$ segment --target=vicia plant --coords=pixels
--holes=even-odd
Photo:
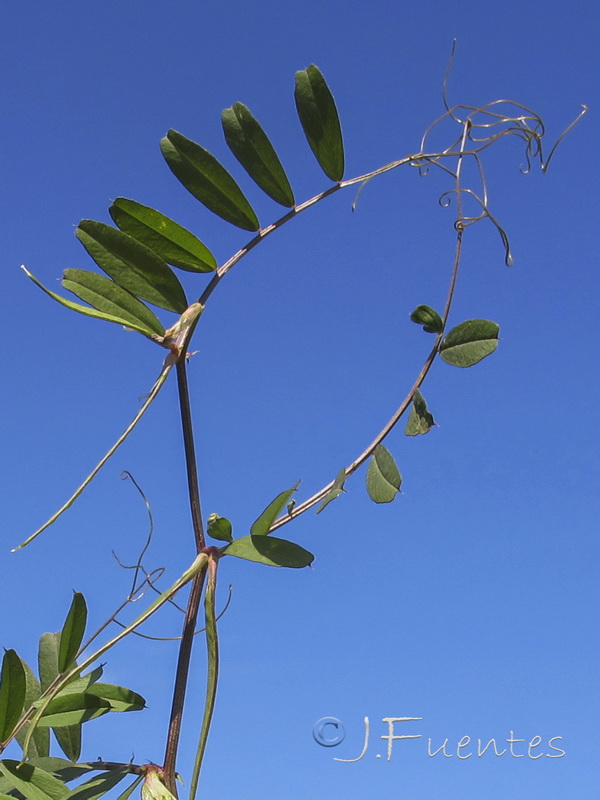
[[[313,507],[318,514],[345,492],[350,478],[366,463],[366,490],[375,503],[390,503],[400,491],[402,476],[384,440],[404,415],[406,436],[425,435],[436,424],[422,393],[423,382],[437,357],[455,367],[468,368],[492,354],[498,345],[499,325],[486,319],[468,319],[448,327],[465,233],[474,223],[488,219],[500,234],[506,265],[513,263],[506,233],[490,211],[484,160],[490,147],[505,137],[517,138],[524,148],[527,170],[537,158],[545,171],[555,148],[544,159],[542,147],[543,123],[536,114],[518,103],[499,101],[479,107],[448,105],[425,133],[418,151],[357,177],[344,177],[344,152],[340,122],[332,94],[319,69],[313,65],[296,74],[295,99],[299,120],[313,155],[328,180],[322,192],[298,203],[283,167],[265,131],[246,106],[238,102],[221,114],[225,142],[248,175],[285,212],[273,222],[263,225],[237,182],[209,151],[177,131],[169,130],[160,147],[170,171],[193,197],[228,223],[251,233],[248,243],[220,265],[203,241],[164,214],[132,199],[117,198],[108,210],[115,226],[90,220],[81,221],[75,234],[101,272],[67,268],[61,285],[77,299],[68,299],[43,286],[25,267],[27,276],[56,302],[79,313],[116,324],[141,335],[162,351],[159,375],[134,419],[64,506],[18,547],[29,544],[65,512],[137,425],[173,371],[176,375],[196,558],[187,570],[128,625],[120,625],[112,638],[102,639],[120,609],[93,635],[86,639],[87,608],[83,596],[76,592],[61,631],[42,635],[39,645],[38,676],[12,649],[4,652],[0,688],[0,755],[14,741],[21,750],[18,758],[0,760],[0,799],[55,800],[95,800],[118,784],[127,785],[118,800],[124,800],[142,783],[142,796],[148,800],[176,795],[177,755],[197,618],[203,608],[208,657],[206,698],[195,763],[189,781],[189,798],[195,798],[216,696],[218,669],[218,646],[215,592],[217,574],[226,555],[274,567],[302,568],[311,564],[314,556],[299,544],[275,534]],[[430,352],[395,411],[371,442],[312,496],[296,501],[297,484],[275,494],[247,531],[235,537],[229,519],[212,513],[205,522],[202,518],[187,373],[191,342],[202,322],[202,313],[225,276],[252,250],[307,209],[350,187],[362,187],[370,180],[401,167],[415,167],[423,174],[434,167],[442,171],[451,184],[439,201],[446,206],[454,200],[456,236],[445,306],[438,311],[423,303],[409,314],[430,338]],[[80,761],[82,725],[109,712],[142,711],[146,702],[135,691],[102,682],[101,657],[190,584],[163,759],[149,766],[123,762]],[[128,602],[154,587],[155,576],[144,572],[140,560]],[[465,186],[463,176],[465,162],[475,164],[479,186]],[[442,149],[429,145],[432,132],[449,132],[448,145]],[[50,756],[50,730],[65,758]],[[190,290],[185,290],[175,270],[188,274]],[[479,210],[474,216],[465,214],[465,199]]]

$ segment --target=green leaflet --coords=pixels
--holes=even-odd
[[[141,333],[149,338],[152,338],[152,332],[146,328],[143,328],[127,319],[113,316],[89,307],[78,304],[64,298],[42,285],[32,273],[31,274],[23,265],[22,268],[28,277],[44,292],[60,304],[69,309],[90,317],[104,320],[118,324]]]
[[[45,633],[40,637],[38,655],[38,667],[42,691],[45,691],[59,674],[58,665],[59,653],[60,633]],[[62,751],[71,761],[77,761],[81,751],[81,724],[73,724],[73,725],[53,727],[53,732]]]
[[[118,769],[104,772],[93,777],[89,780],[72,790],[68,796],[68,800],[95,800],[105,794],[125,778],[129,773],[128,769],[126,767]]]
[[[142,696],[131,690],[121,686],[103,683],[95,683],[86,690],[85,694],[95,696],[109,703],[111,712],[125,712],[143,710],[146,706],[146,702]]]
[[[22,662],[15,650],[9,649],[4,653],[0,675],[0,743],[9,738],[21,716],[24,709],[27,685],[25,672]]]
[[[177,278],[166,262],[147,247],[129,235],[106,224],[90,220],[82,220],[76,230],[76,235],[95,262],[105,272],[118,284],[136,296],[161,308],[181,314],[188,306],[184,291]]]
[[[223,166],[206,150],[176,131],[170,130],[161,141],[161,150],[170,169],[187,190],[210,210],[227,221],[245,230],[256,231],[260,228],[258,218],[236,182]]]
[[[426,434],[436,424],[432,415],[428,410],[427,405],[419,390],[416,390],[413,397],[413,401],[411,409],[404,433],[408,436],[415,436],[421,434]]]
[[[59,638],[58,665],[58,670],[60,673],[64,672],[71,666],[80,647],[85,631],[87,620],[87,608],[84,596],[80,593],[74,592],[73,599]]]
[[[269,504],[252,525],[250,531],[251,535],[256,536],[268,534],[272,524],[275,520],[299,485],[299,480],[292,488],[277,495],[275,499]]]
[[[67,725],[69,726],[55,727],[52,730],[57,742],[62,751],[71,761],[75,762],[80,758],[82,743],[82,724]]]
[[[0,762],[0,769],[2,773],[12,786],[29,800],[63,800],[69,792],[68,787],[59,779],[50,773],[27,762],[20,764],[16,761],[6,759]]]
[[[344,172],[344,150],[340,123],[334,100],[322,74],[315,65],[310,65],[307,69],[296,73],[295,80],[295,99],[298,116],[311,149],[324,172],[332,181],[340,182]]]
[[[37,758],[31,759],[27,762],[52,774],[64,782],[67,783],[78,778],[94,769],[87,765],[82,765],[74,764],[70,761],[61,758],[53,757]]]
[[[289,541],[270,536],[252,535],[235,540],[225,549],[224,554],[276,567],[302,568],[311,564],[314,559],[312,554],[298,545]]]
[[[370,461],[366,477],[366,485],[369,496],[376,503],[390,503],[399,492],[402,481],[402,477],[392,456],[386,448],[380,444],[376,448]]]
[[[448,364],[463,368],[472,366],[491,354],[497,348],[498,340],[499,326],[492,321],[480,319],[472,319],[461,323],[450,331],[440,344],[440,356]]]
[[[149,336],[153,334],[164,335],[164,327],[151,309],[126,290],[109,278],[97,273],[75,269],[66,269],[61,282],[63,287],[74,294],[80,299],[97,309],[119,319],[125,320],[137,329],[143,329]]]
[[[237,103],[222,112],[222,124],[226,141],[235,156],[250,176],[268,196],[285,207],[293,207],[295,202],[293,193],[282,165],[271,143],[260,125],[246,106],[241,103]]]
[[[23,755],[29,758],[49,757],[49,731],[44,729],[37,728],[34,732],[29,746],[28,753]],[[41,691],[41,686],[39,681],[27,663],[21,659],[26,679],[26,692],[24,709],[28,709],[40,697]],[[24,741],[30,725],[26,725],[16,736],[17,742],[23,747]]]
[[[443,330],[443,322],[439,313],[429,306],[425,305],[420,305],[410,314],[410,319],[414,322],[423,326],[423,330],[432,333],[441,333]]]
[[[82,677],[73,679],[60,691],[58,696],[63,696],[69,694],[80,694],[87,691],[91,685],[97,682],[103,673],[103,667],[99,666]]]
[[[321,513],[329,503],[336,499],[345,491],[344,486],[346,478],[346,472],[345,468],[342,468],[337,475],[333,483],[332,487],[319,505],[316,511],[317,514]]]
[[[208,535],[217,540],[231,542],[232,540],[232,526],[229,520],[214,513],[209,516],[207,522],[207,531]]]
[[[117,198],[108,210],[112,219],[121,230],[143,243],[168,263],[183,270],[194,272],[210,272],[216,270],[217,263],[213,255],[200,240],[190,232],[158,211],[126,198]]]
[[[59,695],[50,702],[38,723],[40,727],[46,727],[59,728],[67,726],[78,726],[85,722],[103,715],[111,711],[111,705],[109,701],[86,692],[87,693]]]

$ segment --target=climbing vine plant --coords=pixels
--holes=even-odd
[[[197,556],[172,586],[158,594],[155,574],[144,571],[140,555],[129,597],[101,628],[86,639],[87,606],[83,595],[76,592],[60,632],[41,635],[37,673],[10,648],[3,656],[0,680],[0,755],[15,740],[21,757],[0,759],[0,798],[95,800],[119,784],[126,787],[118,800],[126,800],[140,784],[144,800],[176,796],[177,756],[197,619],[203,613],[207,655],[205,710],[199,725],[197,752],[189,782],[189,798],[195,799],[216,697],[219,659],[215,594],[217,575],[226,556],[275,567],[304,568],[312,563],[313,555],[293,540],[275,534],[312,508],[319,514],[351,487],[349,480],[365,463],[366,491],[375,503],[391,503],[401,489],[402,475],[384,441],[403,416],[406,436],[426,435],[436,423],[421,389],[437,357],[453,367],[470,368],[491,355],[498,347],[499,325],[487,319],[469,319],[449,324],[465,234],[470,226],[486,220],[497,229],[506,265],[513,263],[507,234],[492,213],[485,169],[486,152],[498,141],[510,136],[522,145],[526,173],[536,160],[545,172],[558,143],[585,112],[585,107],[545,157],[542,142],[545,130],[540,116],[519,103],[499,100],[480,107],[448,105],[444,89],[444,111],[424,133],[419,150],[365,174],[347,179],[341,127],[334,99],[320,70],[314,64],[296,74],[294,96],[299,120],[315,160],[327,178],[327,186],[315,196],[298,203],[283,166],[263,128],[246,106],[239,102],[222,112],[221,122],[226,143],[249,177],[285,212],[273,222],[263,225],[237,182],[211,153],[178,131],[170,130],[161,142],[161,152],[171,172],[193,197],[228,223],[251,233],[248,242],[220,266],[209,248],[191,232],[158,211],[132,199],[117,198],[108,209],[114,225],[82,219],[75,234],[101,272],[65,269],[61,286],[77,299],[73,301],[47,288],[24,266],[25,274],[56,302],[78,313],[122,326],[147,338],[149,345],[163,349],[158,377],[132,421],[73,495],[15,550],[30,544],[68,509],[141,420],[173,371],[177,381],[193,536]],[[228,518],[215,514],[202,518],[187,372],[192,339],[201,327],[203,311],[224,278],[248,253],[309,208],[350,187],[363,188],[367,182],[400,167],[414,167],[423,175],[432,169],[441,169],[450,184],[439,201],[454,208],[455,247],[451,255],[446,302],[439,311],[422,303],[409,314],[431,340],[430,352],[392,415],[348,465],[341,465],[337,474],[311,497],[296,500],[299,484],[284,489],[265,505],[249,529],[236,536]],[[130,689],[102,682],[101,657],[184,590],[189,587],[163,758],[151,764],[81,760],[82,725],[106,713],[142,711],[146,700]],[[157,596],[131,624],[119,623],[118,614],[129,603],[154,590]],[[466,185],[462,175],[467,161],[475,165],[478,185]],[[429,146],[433,131],[448,136],[444,149]],[[189,273],[191,292],[186,292],[175,270]],[[63,757],[51,756],[50,730]],[[478,213],[466,214],[466,200]]]

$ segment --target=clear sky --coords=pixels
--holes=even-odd
[[[61,309],[25,279],[22,262],[52,289],[65,267],[94,268],[72,231],[82,217],[108,222],[107,206],[120,195],[159,209],[197,233],[222,263],[249,238],[196,204],[164,165],[157,143],[170,127],[203,144],[231,170],[267,225],[282,213],[245,175],[223,142],[219,113],[238,99],[248,105],[270,134],[300,202],[329,186],[307,147],[293,107],[293,72],[319,64],[336,98],[344,132],[349,178],[416,151],[425,128],[443,112],[441,86],[453,36],[459,42],[449,87],[450,102],[478,105],[506,97],[534,109],[545,120],[549,146],[587,103],[591,111],[561,145],[547,174],[520,174],[524,153],[515,139],[487,152],[490,208],[510,237],[515,266],[505,267],[500,236],[488,221],[469,230],[451,324],[480,316],[501,324],[498,352],[468,371],[436,363],[422,390],[440,427],[414,440],[396,429],[387,442],[404,475],[403,494],[388,506],[373,506],[364,490],[364,469],[347,482],[347,493],[319,516],[309,512],[284,533],[316,554],[311,570],[278,570],[225,558],[220,567],[219,606],[233,584],[232,603],[220,623],[223,672],[201,789],[205,798],[478,800],[598,797],[598,439],[594,408],[598,408],[598,10],[593,2],[425,3],[330,1],[229,3],[136,1],[43,2],[4,3],[1,46],[2,313],[5,329],[2,435],[3,470],[0,569],[4,584],[0,642],[34,663],[39,634],[60,628],[74,588],[85,593],[96,626],[125,598],[130,575],[118,567],[110,551],[132,563],[148,532],[144,505],[120,471],[131,471],[152,504],[156,534],[146,563],[174,580],[193,557],[174,384],[167,387],[142,424],[77,505],[26,551],[8,552],[58,507],[129,421],[158,373],[163,355],[144,338]],[[441,208],[437,197],[451,186],[440,172],[424,178],[406,167],[369,183],[353,215],[354,189],[343,191],[279,231],[233,270],[207,305],[190,366],[204,512],[228,516],[240,537],[272,497],[302,478],[298,499],[308,497],[363,450],[403,398],[430,349],[432,338],[408,319],[416,304],[443,305],[453,254],[453,210]],[[135,640],[108,655],[106,678],[145,694],[148,710],[89,723],[84,758],[161,761],[176,645]],[[180,771],[189,776],[204,689],[203,644],[196,658]],[[347,736],[337,748],[317,745],[312,727],[323,716],[341,719]],[[156,635],[177,636],[181,618],[171,611],[149,626]],[[395,740],[387,761],[387,717],[421,718],[396,725],[395,735],[420,735],[416,740]],[[191,298],[200,293],[207,279],[180,273]],[[476,754],[493,737],[505,755]],[[363,759],[351,764],[363,748],[367,716],[371,739]]]

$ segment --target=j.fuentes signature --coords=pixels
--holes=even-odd
[[[528,758],[535,760],[543,757],[550,758],[561,758],[566,755],[566,751],[552,743],[562,741],[563,737],[559,736],[550,737],[546,744],[541,736],[536,735],[529,739],[515,737],[514,732],[510,730],[510,736],[504,740],[488,739],[490,740],[473,739],[469,736],[464,736],[457,741],[451,741],[447,738],[440,744],[427,737],[427,755],[432,758],[440,754],[446,758],[456,757],[462,760],[466,760],[472,757],[480,758],[487,753],[500,757],[508,753],[514,758]],[[316,742],[322,746],[331,747],[339,745],[345,739],[345,729],[343,723],[336,717],[323,717],[313,725],[313,736]],[[387,727],[387,732],[379,737],[387,743],[387,761],[391,761],[394,743],[406,740],[426,738],[420,733],[397,733],[396,723],[414,723],[424,719],[419,717],[386,717],[381,720]],[[369,747],[370,731],[369,717],[364,717],[365,737],[362,752],[355,758],[334,758],[334,760],[348,763],[357,762],[364,757]],[[399,730],[415,730],[413,725],[403,726]],[[381,754],[377,753],[375,758],[382,758]]]

